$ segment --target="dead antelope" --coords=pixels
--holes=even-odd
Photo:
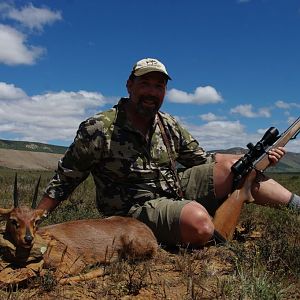
[[[37,227],[39,221],[44,214],[44,210],[39,210],[33,209],[36,203],[38,188],[40,181],[40,177],[36,186],[33,198],[32,207],[30,208],[27,206],[19,206],[18,199],[19,198],[17,186],[17,174],[15,177],[13,197],[14,201],[14,206],[8,209],[0,208],[0,214],[3,218],[7,220],[6,225],[5,232],[5,236],[18,248],[22,248],[26,249],[31,248],[34,241],[35,234]]]
[[[45,213],[43,210],[34,209],[36,202],[39,182],[37,183],[34,194],[32,208],[24,206],[19,207],[18,202],[17,179],[16,176],[14,187],[14,207],[10,209],[6,209],[0,208],[0,215],[4,216],[7,221],[5,230],[5,234],[16,247],[16,251],[25,252],[31,249],[34,244],[35,238],[40,237],[47,242],[47,246],[43,251],[44,267],[54,269],[55,275],[61,284],[94,278],[103,274],[103,270],[99,269],[83,275],[75,276],[68,278],[63,278],[64,276],[78,274],[88,266],[98,263],[109,263],[124,257],[131,259],[141,259],[153,257],[157,251],[158,245],[156,240],[151,230],[143,223],[133,218],[116,216],[103,219],[90,219],[71,221],[38,228],[38,223]]]

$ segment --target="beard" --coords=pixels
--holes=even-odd
[[[137,104],[136,108],[136,112],[145,117],[150,118],[154,117],[158,111],[160,107],[161,106],[160,101],[157,97],[151,96],[141,96],[138,101]],[[148,102],[148,106],[147,104]]]

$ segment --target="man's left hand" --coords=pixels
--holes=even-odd
[[[286,154],[286,150],[282,147],[277,147],[279,148],[275,148],[268,151],[269,158],[271,165],[276,165],[282,157]]]

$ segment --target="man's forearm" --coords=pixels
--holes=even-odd
[[[42,199],[39,204],[38,203],[37,209],[42,209],[48,211],[46,212],[50,212],[54,210],[60,203],[61,202],[57,200],[48,196],[49,195],[44,195]]]

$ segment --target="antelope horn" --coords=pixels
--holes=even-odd
[[[16,209],[19,205],[18,193],[17,180],[17,172],[15,175],[14,187],[13,196],[14,206]]]
[[[37,208],[36,207],[37,198],[38,194],[38,190],[41,178],[41,175],[40,175],[36,185],[35,188],[33,199],[31,207],[33,209]]]

